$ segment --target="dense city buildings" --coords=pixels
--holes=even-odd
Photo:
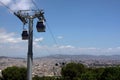
[[[66,66],[64,65],[71,62],[80,63],[81,63],[88,67],[105,67],[114,66],[118,66],[120,65],[120,61],[119,56],[91,56],[81,55],[77,56],[73,55],[72,56],[68,55],[56,55],[58,56],[53,56],[38,58],[34,58],[33,65],[33,71],[32,73],[34,77],[35,75],[42,76],[61,76],[61,67]],[[1,72],[1,71],[8,67],[14,66],[25,67],[27,66],[27,62],[26,60],[28,59],[22,58],[16,58],[4,57],[0,57],[0,74]],[[1,77],[1,73],[0,75]]]

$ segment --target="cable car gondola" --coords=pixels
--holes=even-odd
[[[23,30],[22,35],[22,40],[28,40],[28,34],[27,30]]]
[[[40,21],[38,21],[36,27],[38,32],[45,32],[45,26],[42,20]]]

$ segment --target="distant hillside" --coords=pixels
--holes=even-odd
[[[88,59],[97,60],[101,60],[99,59],[106,60],[120,60],[120,55],[107,55],[109,56],[102,55],[98,56],[92,55],[50,55],[52,56],[42,57],[44,58],[48,58],[61,59],[73,59],[74,60],[78,59],[82,60],[80,59],[85,60],[90,60]]]
[[[120,55],[107,55],[109,56],[101,55],[97,56],[93,55],[52,55],[48,56],[42,57],[37,57],[33,59],[65,59],[78,60],[102,60],[100,59],[105,60],[120,60]],[[5,58],[18,59],[26,59],[24,58],[16,57],[12,57],[0,56],[0,59],[4,58],[5,60]]]

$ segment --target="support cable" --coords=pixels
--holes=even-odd
[[[56,45],[58,45],[58,44],[54,36],[52,31],[47,22],[46,20],[46,22],[47,26],[50,33]]]
[[[47,53],[50,54],[51,54],[51,53],[48,48],[45,48]],[[46,44],[45,43],[38,41],[38,44],[39,42],[42,46]],[[34,33],[34,38],[37,38],[35,34]]]
[[[37,5],[34,0],[31,0],[34,6],[39,10],[38,6]]]
[[[57,47],[59,52],[57,53],[61,54],[62,53],[60,49],[59,50],[59,45],[58,44],[52,31],[50,27],[47,22],[46,20],[46,24],[51,35],[51,36],[53,39],[56,45],[56,47]]]
[[[6,5],[2,2],[0,1],[1,4],[13,13],[15,12]]]

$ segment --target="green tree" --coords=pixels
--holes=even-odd
[[[96,78],[96,74],[92,72],[85,72],[87,73],[83,73],[81,76],[81,80],[98,80]]]
[[[40,77],[36,75],[33,77],[33,80],[40,80]],[[42,78],[41,80],[43,80]]]
[[[101,76],[101,80],[120,80],[120,67],[109,67],[105,68],[105,69],[102,75]]]
[[[73,79],[79,76],[83,73],[85,72],[85,66],[81,64],[75,63],[70,63],[68,64],[62,68],[62,69],[61,73],[63,77],[67,80],[75,80]]]
[[[14,67],[9,67],[3,70],[2,72],[2,76],[3,80],[28,80],[26,79],[27,77],[27,69],[23,67],[19,67],[13,66]]]
[[[92,70],[92,71],[95,75],[96,73],[96,79],[98,80],[102,80],[100,79],[102,74],[103,74],[105,68],[95,68],[93,69]]]

